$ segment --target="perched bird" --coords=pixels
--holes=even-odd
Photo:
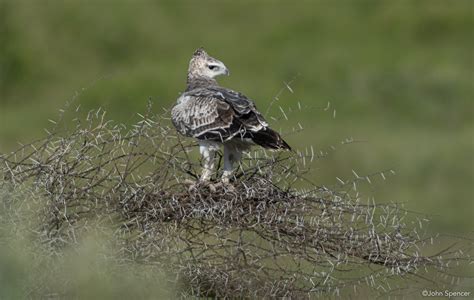
[[[214,78],[220,75],[229,75],[229,70],[222,62],[208,55],[202,47],[194,52],[189,64],[186,90],[181,94],[171,112],[172,121],[178,132],[185,136],[196,138],[200,146],[200,152],[203,158],[203,169],[200,181],[209,181],[213,173],[215,165],[215,154],[222,143],[224,148],[224,168],[222,179],[223,183],[228,183],[232,174],[234,163],[240,161],[242,152],[247,150],[253,145],[257,145],[271,149],[284,149],[291,150],[290,146],[284,141],[278,133],[270,128],[262,115],[257,109],[253,101],[241,93],[219,86]]]

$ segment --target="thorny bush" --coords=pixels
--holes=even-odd
[[[242,161],[231,187],[225,185],[189,184],[190,180],[196,181],[199,173],[198,157],[193,156],[194,142],[178,136],[166,117],[152,114],[150,109],[131,129],[107,120],[102,110],[90,112],[85,121],[77,118],[75,127],[66,133],[52,132],[45,138],[22,147],[14,152],[0,157],[2,185],[31,190],[29,201],[43,201],[39,214],[41,221],[35,230],[41,243],[58,253],[65,247],[75,246],[82,232],[95,220],[112,227],[114,240],[120,246],[113,259],[157,265],[170,271],[181,288],[181,295],[232,297],[305,297],[349,292],[356,293],[361,289],[368,289],[377,293],[389,293],[418,286],[437,285],[454,286],[463,278],[450,274],[449,266],[471,262],[466,243],[447,248],[427,256],[424,249],[433,248],[437,239],[420,233],[422,224],[415,226],[405,220],[418,218],[396,203],[384,204],[363,201],[352,183],[369,178],[357,176],[353,182],[346,182],[335,189],[315,185],[304,179],[307,161],[316,158],[313,152],[271,153],[259,150],[252,152]]]

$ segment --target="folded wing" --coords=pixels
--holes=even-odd
[[[222,87],[212,86],[213,87],[199,88],[184,93],[180,98],[177,105],[172,110],[172,121],[181,134],[203,140],[208,140],[220,142],[224,142],[235,138],[239,138],[243,140],[250,140],[257,144],[267,148],[278,149],[290,149],[287,143],[283,141],[278,133],[268,127],[268,124],[258,110],[257,110],[253,101],[242,94]]]

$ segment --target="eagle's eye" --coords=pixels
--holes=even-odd
[[[215,65],[210,65],[207,67],[211,70],[215,70],[213,69],[219,68]]]

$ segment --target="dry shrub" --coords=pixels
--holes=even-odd
[[[112,238],[118,250],[111,255],[115,260],[162,267],[174,274],[182,295],[230,297],[292,297],[369,293],[395,293],[407,289],[419,293],[420,286],[455,286],[462,277],[451,274],[450,267],[470,262],[469,242],[459,243],[430,255],[424,254],[435,249],[436,239],[421,233],[421,221],[395,203],[379,205],[363,202],[351,182],[334,189],[315,186],[304,178],[306,162],[314,158],[313,153],[269,153],[258,149],[243,160],[232,186],[188,183],[197,179],[200,168],[191,152],[197,146],[190,140],[180,138],[164,116],[153,115],[150,108],[131,129],[107,120],[102,110],[90,112],[85,120],[77,119],[74,129],[61,133],[57,132],[0,158],[4,185],[32,192],[29,201],[41,199],[43,208],[36,213],[41,218],[34,231],[39,239],[53,253],[61,253],[62,249],[76,245],[84,231],[105,227],[113,229]],[[412,221],[420,221],[420,225],[414,226]],[[368,179],[357,176],[355,181]]]

